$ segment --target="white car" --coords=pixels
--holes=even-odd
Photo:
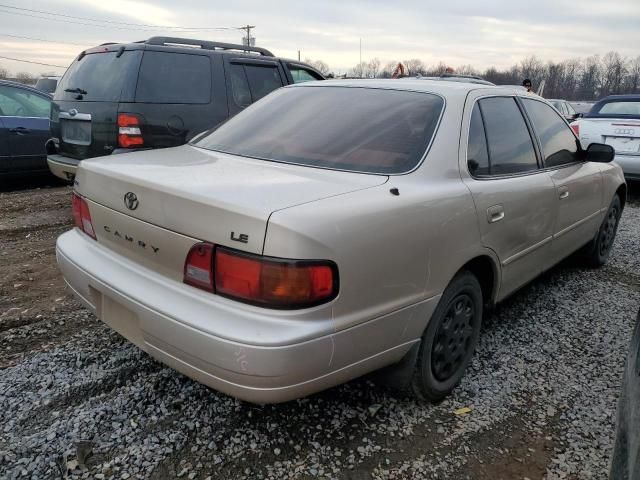
[[[581,141],[583,148],[587,148],[590,143],[602,143],[610,145],[616,150],[615,161],[621,166],[626,179],[640,180],[640,95],[612,95],[601,100],[594,105],[589,113],[585,114],[582,118],[571,124],[572,128]]]

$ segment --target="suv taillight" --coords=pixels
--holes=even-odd
[[[187,256],[184,269],[184,282],[195,287],[239,301],[268,308],[289,309],[307,308],[327,302],[336,297],[338,290],[338,275],[337,268],[333,262],[282,259],[250,254],[212,245],[206,242],[194,245]]]
[[[95,232],[89,210],[88,204],[84,198],[74,192],[72,195],[72,211],[75,225],[86,234],[95,240],[96,240]]]
[[[574,131],[575,135],[579,137],[580,131],[580,127],[579,123],[575,122],[574,122],[570,124],[571,129]]]
[[[142,136],[140,125],[141,124],[140,119],[137,115],[128,113],[120,113],[118,116],[118,143],[120,147],[125,148],[137,147],[144,145],[144,140]]]

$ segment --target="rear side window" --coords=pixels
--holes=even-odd
[[[137,72],[141,54],[141,51],[125,51],[118,57],[118,52],[95,53],[88,54],[73,63],[67,71],[57,87],[54,100],[93,101],[118,102],[126,82],[132,80]]]
[[[282,88],[233,117],[216,130],[195,143],[196,147],[264,160],[368,173],[403,173],[411,170],[419,163],[432,139],[444,105],[442,98],[433,94],[368,88],[328,87],[315,86]]]
[[[475,176],[485,176],[490,174],[489,161],[486,138],[485,131],[479,106],[475,104],[472,114],[470,125],[468,145],[467,158],[469,172]]]
[[[252,96],[254,102],[258,100],[274,90],[282,86],[282,81],[279,73],[277,67],[249,65],[244,66],[246,72]]]
[[[572,163],[578,160],[577,155],[578,149],[576,139],[570,128],[566,124],[560,116],[549,106],[541,102],[524,98],[523,97],[522,101],[531,120],[541,143],[544,159],[545,167],[554,167]]]
[[[536,156],[532,140],[521,112],[514,98],[510,97],[492,97],[479,100],[479,103],[485,125],[489,151],[490,175],[501,175],[521,173],[538,169]]]
[[[230,75],[232,95],[234,103],[240,108],[244,108],[252,103],[252,98],[245,72],[243,66],[238,64],[230,64]]]
[[[210,102],[212,77],[210,60],[208,56],[164,52],[146,51],[143,56],[137,83],[136,102],[145,103],[206,104]]]

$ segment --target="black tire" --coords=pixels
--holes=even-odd
[[[607,261],[610,255],[614,242],[622,209],[620,197],[616,194],[613,199],[595,238],[587,246],[584,252],[585,261],[587,265],[595,268],[603,266]]]
[[[457,275],[446,288],[434,313],[423,335],[412,381],[412,391],[419,399],[437,402],[445,398],[459,384],[472,357],[479,338],[483,307],[483,299],[481,287],[476,276],[466,270]]]

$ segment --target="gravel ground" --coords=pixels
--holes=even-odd
[[[599,270],[584,269],[575,261],[564,262],[503,303],[485,319],[479,348],[467,376],[454,395],[436,406],[394,396],[366,378],[284,405],[257,407],[221,395],[159,364],[101,324],[66,293],[54,263],[54,237],[69,227],[69,187],[45,188],[0,194],[0,478],[54,478],[139,479],[274,478],[407,479],[412,478],[485,479],[606,479],[614,433],[614,417],[626,349],[640,298],[640,184],[624,212],[610,264]]]

